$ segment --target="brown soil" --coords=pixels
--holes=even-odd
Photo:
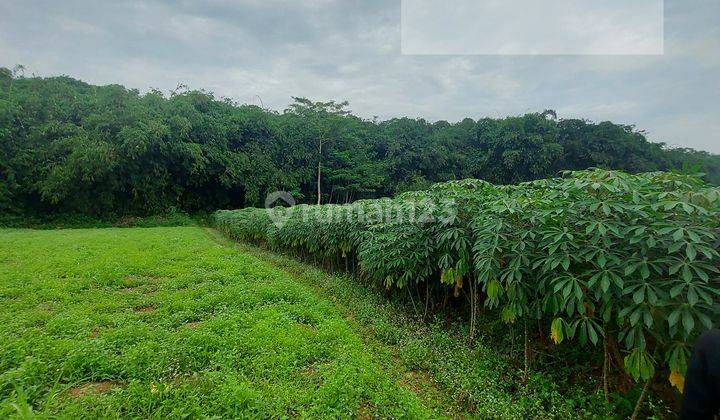
[[[71,397],[78,397],[90,394],[104,394],[109,392],[113,389],[122,385],[116,381],[100,381],[98,382],[92,382],[79,385],[71,388],[68,392]]]

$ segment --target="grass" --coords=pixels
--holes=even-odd
[[[311,418],[394,417],[422,418],[449,417],[507,418],[586,417],[599,413],[599,396],[578,388],[561,390],[552,376],[534,372],[527,384],[521,384],[520,373],[497,349],[480,341],[471,352],[465,345],[460,332],[440,321],[421,324],[407,315],[402,307],[349,278],[333,276],[296,261],[257,248],[228,241],[215,232],[198,227],[161,227],[51,230],[0,229],[0,418],[31,413],[45,417],[240,417]]]
[[[395,371],[405,372],[405,378],[422,376],[425,380],[414,384],[420,396],[435,393],[435,412],[452,417],[491,418],[558,418],[603,417],[608,410],[599,391],[592,388],[567,385],[567,371],[557,368],[557,375],[550,375],[540,372],[532,372],[526,384],[522,380],[522,349],[519,345],[514,348],[499,342],[495,331],[487,325],[484,329],[487,335],[480,338],[471,350],[466,345],[467,323],[442,317],[422,322],[413,313],[409,303],[388,298],[351,277],[330,275],[319,269],[286,256],[239,242],[237,248],[291,274],[297,281],[311,286],[320,294],[333,301],[351,320],[365,342],[379,354],[390,354],[397,365]],[[214,231],[210,232],[219,242],[232,243]],[[507,335],[507,326],[500,333]]]

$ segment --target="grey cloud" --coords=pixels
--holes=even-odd
[[[258,95],[266,107],[283,110],[292,96],[350,101],[352,110],[362,116],[387,118],[405,116],[456,121],[465,117],[504,116],[555,108],[562,117],[580,117],[631,124],[648,131],[651,140],[720,153],[720,28],[720,3],[713,0],[665,1],[665,56],[413,56],[400,54],[400,2],[384,0],[345,0],[282,1],[278,0],[101,2],[76,0],[64,2],[30,0],[22,2],[0,1],[0,66],[11,67],[19,63],[38,75],[66,74],[97,84],[119,83],[144,91],[152,87],[167,91],[182,83],[243,102],[259,104]],[[498,34],[504,22],[498,22]]]

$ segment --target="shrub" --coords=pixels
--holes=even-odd
[[[671,382],[680,387],[687,364],[690,344],[703,330],[712,328],[718,320],[720,221],[720,190],[693,176],[659,172],[631,175],[623,172],[598,170],[564,172],[562,177],[508,186],[496,186],[480,180],[453,181],[432,186],[429,190],[401,194],[393,199],[365,200],[346,205],[298,206],[278,211],[286,222],[276,225],[265,210],[252,208],[214,213],[214,223],[234,238],[254,242],[310,259],[333,269],[344,269],[388,288],[425,289],[426,299],[441,291],[469,296],[470,341],[473,336],[480,304],[495,310],[505,323],[539,323],[555,343],[574,342],[583,346],[603,346],[603,379],[606,393],[610,354],[624,347],[624,369],[636,380],[649,381],[660,367],[669,369]],[[529,347],[526,327],[526,369],[527,373]]]

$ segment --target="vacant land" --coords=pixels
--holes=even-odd
[[[514,418],[583,415],[583,399],[558,392],[549,378],[534,374],[527,385],[519,386],[519,373],[482,343],[472,351],[458,351],[463,341],[432,325],[413,322],[380,296],[344,278],[333,277],[308,266],[247,246],[238,246],[199,226],[168,228],[126,228],[41,231],[12,229],[0,230],[0,417],[30,412],[67,417],[163,417],[167,416],[280,417],[408,417],[469,416]]]

